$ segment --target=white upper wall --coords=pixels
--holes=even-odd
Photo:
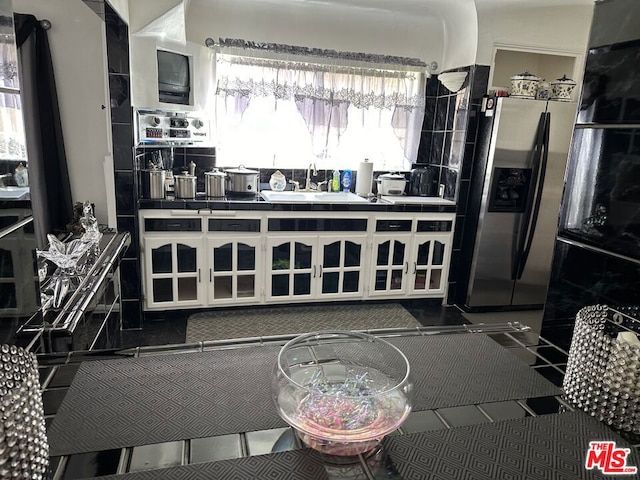
[[[555,51],[584,54],[586,51],[594,5],[593,0],[584,0],[570,4],[565,1],[558,0],[554,3],[533,1],[521,2],[510,5],[505,2],[496,3],[477,0],[478,26],[478,45],[475,63],[488,65],[492,63],[493,48],[496,43]]]
[[[428,63],[435,61],[442,65],[445,47],[444,36],[444,24],[435,8],[430,15],[428,9],[413,12],[388,11],[394,5],[389,2],[342,0],[338,2],[306,2],[287,0],[192,0],[187,10],[187,40],[202,45],[207,37],[238,38],[260,42],[268,42],[346,51],[401,56],[418,58]],[[374,8],[366,5],[381,3]],[[470,0],[453,0],[466,3]],[[392,6],[383,8],[384,4]]]
[[[53,63],[73,202],[89,201],[95,204],[98,222],[109,223],[109,210],[114,211],[115,201],[112,190],[113,176],[112,172],[109,99],[107,85],[106,49],[105,44],[105,24],[94,12],[80,0],[57,0],[53,1],[31,0],[13,0],[14,12],[33,14],[37,19],[50,19],[52,26],[48,35]]]

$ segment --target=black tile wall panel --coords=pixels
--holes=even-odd
[[[426,97],[425,102],[425,115],[422,127],[422,131],[433,131],[434,127],[437,103],[437,97]]]
[[[483,96],[487,93],[489,76],[490,67],[486,65],[475,65],[473,73],[473,85],[472,85],[470,102],[473,104],[480,105],[482,101]]]
[[[441,165],[444,146],[445,136],[445,132],[434,132],[432,139],[430,154],[428,163],[432,165]]]
[[[113,154],[114,168],[117,170],[133,170],[135,167],[133,157],[133,132],[131,124],[112,124],[112,136]]]
[[[130,94],[130,84],[129,75],[125,74],[109,74],[109,86],[111,113],[111,119],[112,123],[119,123],[132,124],[132,112]]]
[[[438,97],[436,101],[436,109],[434,127],[433,126],[434,131],[443,131],[447,129],[448,111],[448,97],[444,96],[442,97]]]
[[[139,261],[136,259],[123,259],[120,264],[121,288],[122,300],[141,300],[141,287]]]
[[[126,231],[130,233],[131,237],[131,242],[125,253],[124,258],[135,259],[139,257],[139,238],[138,233],[137,218],[133,216],[127,216],[117,215],[117,229],[120,233]]]
[[[117,171],[113,173],[115,177],[116,203],[117,214],[122,215],[134,215],[137,198],[136,190],[134,180],[134,173],[125,171]]]
[[[126,301],[122,300],[122,329],[135,329],[142,328],[143,324],[142,316],[141,301],[137,300],[130,300]]]
[[[432,75],[431,77],[427,79],[426,91],[426,95],[428,96],[435,97],[438,95],[438,91],[440,87],[440,82],[437,75]]]
[[[108,69],[109,73],[130,74],[129,65],[128,30],[128,26],[122,22],[115,22],[111,21],[106,23],[106,39],[107,47]]]
[[[450,95],[447,99],[448,105],[446,123],[446,130],[452,130],[454,127],[454,121],[457,111],[457,95]]]

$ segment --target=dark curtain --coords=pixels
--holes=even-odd
[[[29,171],[30,190],[36,235],[38,239],[38,247],[43,250],[47,245],[46,234],[65,231],[73,216],[73,209],[69,178],[54,74],[47,33],[33,15],[23,14],[14,14],[19,64],[20,81]]]

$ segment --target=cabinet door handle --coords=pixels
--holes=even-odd
[[[201,269],[198,269],[198,281],[200,284],[201,280]]]
[[[408,260],[406,263],[405,261],[405,274],[409,273],[408,272],[409,264]]]
[[[319,268],[319,278],[323,277],[322,276],[322,265],[320,265]]]
[[[212,282],[212,268],[209,269],[210,277],[210,282]]]
[[[414,267],[413,274],[415,275],[417,271],[417,262],[414,262]]]
[[[317,266],[313,265],[313,278],[317,277],[316,276],[316,267]]]

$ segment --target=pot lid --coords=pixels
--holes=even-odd
[[[260,172],[254,170],[248,169],[243,165],[239,165],[237,168],[227,169],[226,171],[227,173],[240,174],[245,174],[250,175],[248,174],[254,175],[259,173]]]
[[[533,74],[527,71],[524,72],[511,77],[511,80],[535,80],[539,81],[541,79],[540,78]]]
[[[380,175],[378,178],[380,179],[393,180],[406,180],[405,176],[401,174],[397,173],[396,173],[391,172]]]
[[[550,84],[554,85],[561,84],[576,85],[575,81],[569,78],[568,78],[565,73],[562,78],[557,79]]]
[[[218,168],[213,168],[211,171],[203,173],[206,175],[204,176],[213,176],[226,177],[226,173],[221,171],[220,172]]]
[[[181,172],[181,174],[179,175],[174,175],[174,178],[179,179],[194,179],[198,178],[194,175],[191,175],[187,172]]]
[[[281,172],[278,170],[271,175],[271,178],[278,179],[285,179],[285,175]]]

